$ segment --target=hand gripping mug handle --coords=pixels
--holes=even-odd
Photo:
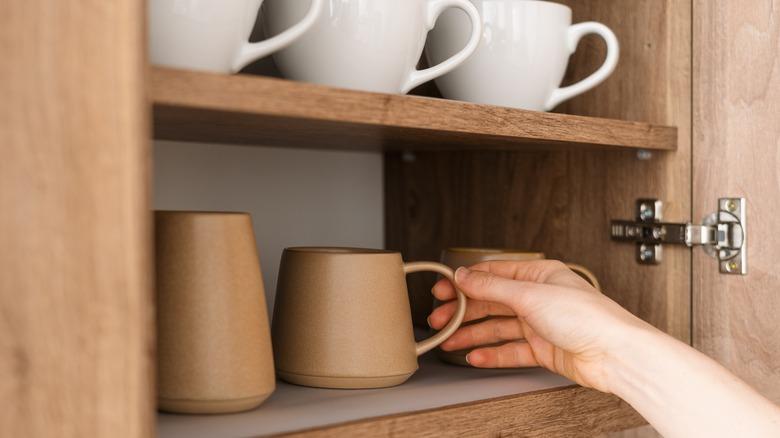
[[[557,88],[551,95],[547,101],[544,108],[547,111],[551,110],[562,102],[585,92],[593,88],[602,82],[610,76],[616,68],[619,57],[619,43],[614,33],[606,26],[600,23],[594,22],[584,22],[570,26],[567,31],[567,48],[570,54],[574,53],[581,38],[588,34],[596,34],[600,36],[605,40],[607,49],[606,59],[599,69],[586,78],[572,85],[561,88]]]
[[[433,29],[438,18],[446,9],[453,8],[457,8],[463,10],[468,15],[472,25],[472,29],[469,41],[463,49],[451,57],[435,66],[422,70],[414,70],[402,88],[401,94],[405,94],[417,86],[431,80],[450,72],[470,57],[478,47],[481,38],[482,30],[482,24],[480,16],[477,10],[471,2],[467,0],[428,0],[427,4],[426,19],[427,31]]]
[[[232,72],[237,72],[247,65],[274,52],[282,49],[288,46],[300,37],[312,27],[320,15],[325,0],[312,0],[309,10],[303,19],[295,25],[281,33],[271,38],[257,42],[249,42],[248,40],[243,44],[235,58],[232,65]],[[257,18],[253,16],[253,22]]]
[[[431,350],[439,345],[452,335],[459,327],[463,321],[466,310],[466,298],[464,294],[456,288],[458,305],[455,313],[447,325],[440,331],[434,335],[422,341],[416,343],[416,354],[419,356]],[[404,264],[404,273],[407,274],[424,271],[430,271],[435,272],[447,278],[454,284],[454,273],[452,269],[442,264],[434,262],[413,262]]]

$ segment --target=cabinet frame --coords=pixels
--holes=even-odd
[[[1,302],[10,328],[0,335],[5,349],[0,365],[11,376],[6,405],[17,406],[0,417],[3,431],[9,434],[149,436],[154,434],[154,358],[149,137],[156,76],[145,63],[144,2],[121,0],[106,3],[9,0],[0,21],[2,47],[11,48],[0,70],[0,84],[7,105],[19,108],[2,112],[4,159],[0,167],[0,211],[13,212],[0,219],[3,273]],[[686,341],[690,339],[690,252],[669,250],[664,266],[650,268],[634,266],[632,249],[609,245],[606,224],[611,217],[630,216],[634,198],[650,195],[669,201],[668,217],[691,217],[691,0],[566,0],[575,10],[575,22],[593,18],[613,27],[623,46],[623,60],[612,78],[598,88],[563,105],[559,110],[583,116],[524,114],[540,123],[592,122],[606,131],[647,127],[647,136],[660,135],[661,141],[638,136],[626,151],[598,150],[590,146],[622,146],[569,132],[568,138],[544,131],[536,137],[526,133],[519,151],[473,152],[482,139],[498,146],[508,139],[488,133],[448,152],[417,151],[414,159],[435,172],[411,168],[401,152],[386,153],[387,246],[414,258],[435,258],[443,247],[457,245],[529,247],[593,267],[611,297],[655,325]],[[365,431],[439,433],[446,424],[455,433],[566,434],[620,430],[643,422],[629,406],[613,397],[576,386],[333,426],[303,433],[307,436],[328,436]],[[601,47],[588,38],[571,61],[570,76],[583,77],[600,62]],[[425,132],[414,126],[401,126],[400,139],[379,129],[379,150],[414,149],[400,141]],[[508,217],[498,221],[469,207],[475,205],[508,206]],[[650,161],[637,160],[635,148],[651,149],[661,143]],[[230,109],[218,109],[226,120],[240,120],[240,108]],[[440,139],[456,143],[464,135],[453,128]],[[416,304],[429,279],[420,279],[413,294]],[[414,211],[413,201],[431,200],[429,209]],[[676,151],[669,143],[670,131],[660,126],[676,127]],[[401,102],[425,106],[426,98],[399,98]],[[474,108],[440,101],[441,108]],[[187,140],[215,140],[203,132]],[[159,111],[172,110],[168,102],[157,101]],[[471,184],[464,189],[456,183],[464,176]],[[550,152],[547,142],[555,143],[562,148]],[[489,176],[494,164],[502,171]],[[498,189],[484,199],[485,189]],[[592,253],[609,254],[600,261]],[[490,419],[480,430],[475,423]]]

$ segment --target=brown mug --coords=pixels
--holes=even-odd
[[[405,277],[409,272],[432,271],[451,279],[454,273],[448,266],[434,262],[404,263],[399,252],[356,248],[301,248],[285,248],[280,266],[272,329],[273,346],[278,376],[288,382],[301,385],[328,388],[376,388],[398,385],[407,380],[418,368],[417,357],[437,346],[457,330],[464,317],[466,306],[465,296],[458,291],[458,308],[452,319],[440,332],[425,340],[415,343]]]
[[[542,260],[546,258],[542,252],[527,252],[509,249],[483,248],[470,248],[456,247],[443,250],[441,256],[441,262],[453,269],[463,266],[468,266],[487,261],[500,260],[523,261]],[[466,360],[466,355],[473,350],[469,349],[451,351],[447,351],[437,348],[436,353],[438,358],[445,362],[463,366],[469,366]],[[587,281],[596,288],[600,290],[600,285],[595,275],[587,269],[579,265],[567,263],[568,267]],[[461,325],[469,325],[481,322],[489,318],[489,317],[465,322]],[[434,308],[442,303],[434,300]]]
[[[167,412],[198,414],[211,414],[243,411],[259,406],[275,389],[275,379],[268,318],[261,274],[250,215],[243,213],[159,211],[155,213],[157,321],[157,393],[159,409]]]

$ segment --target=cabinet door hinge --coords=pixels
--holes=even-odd
[[[668,223],[662,221],[663,202],[655,199],[639,199],[636,204],[636,221],[613,220],[611,224],[611,236],[614,241],[633,242],[637,244],[637,261],[642,264],[659,264],[662,259],[662,249],[664,244],[681,244],[689,247],[700,246],[709,254],[718,260],[721,273],[747,275],[746,216],[746,203],[744,198],[720,198],[717,212],[705,217],[701,225],[695,225],[691,223]]]

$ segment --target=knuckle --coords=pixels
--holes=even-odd
[[[476,345],[478,342],[479,337],[476,326],[473,325],[468,327],[468,330],[465,330],[465,335],[466,335],[469,342],[469,345]]]
[[[473,300],[469,300],[467,303],[465,318],[471,320],[478,318],[482,311],[482,307],[480,302],[474,302]]]
[[[493,320],[492,323],[491,332],[493,339],[499,340],[503,339],[502,335],[503,333],[501,325],[499,324],[497,320]]]
[[[499,367],[503,368],[507,368],[511,366],[511,361],[510,357],[511,353],[506,350],[506,347],[501,349],[497,350],[497,362]]]
[[[516,366],[520,364],[521,360],[521,354],[520,349],[515,343],[511,345],[509,355],[511,355],[511,361],[513,366]]]
[[[483,288],[488,289],[492,288],[495,284],[495,280],[494,276],[488,273],[480,273],[476,280],[477,286]]]
[[[532,262],[533,264],[528,266],[528,279],[535,282],[546,282],[551,276],[564,271],[568,271],[568,268],[566,264],[558,260],[542,260],[540,261]]]

